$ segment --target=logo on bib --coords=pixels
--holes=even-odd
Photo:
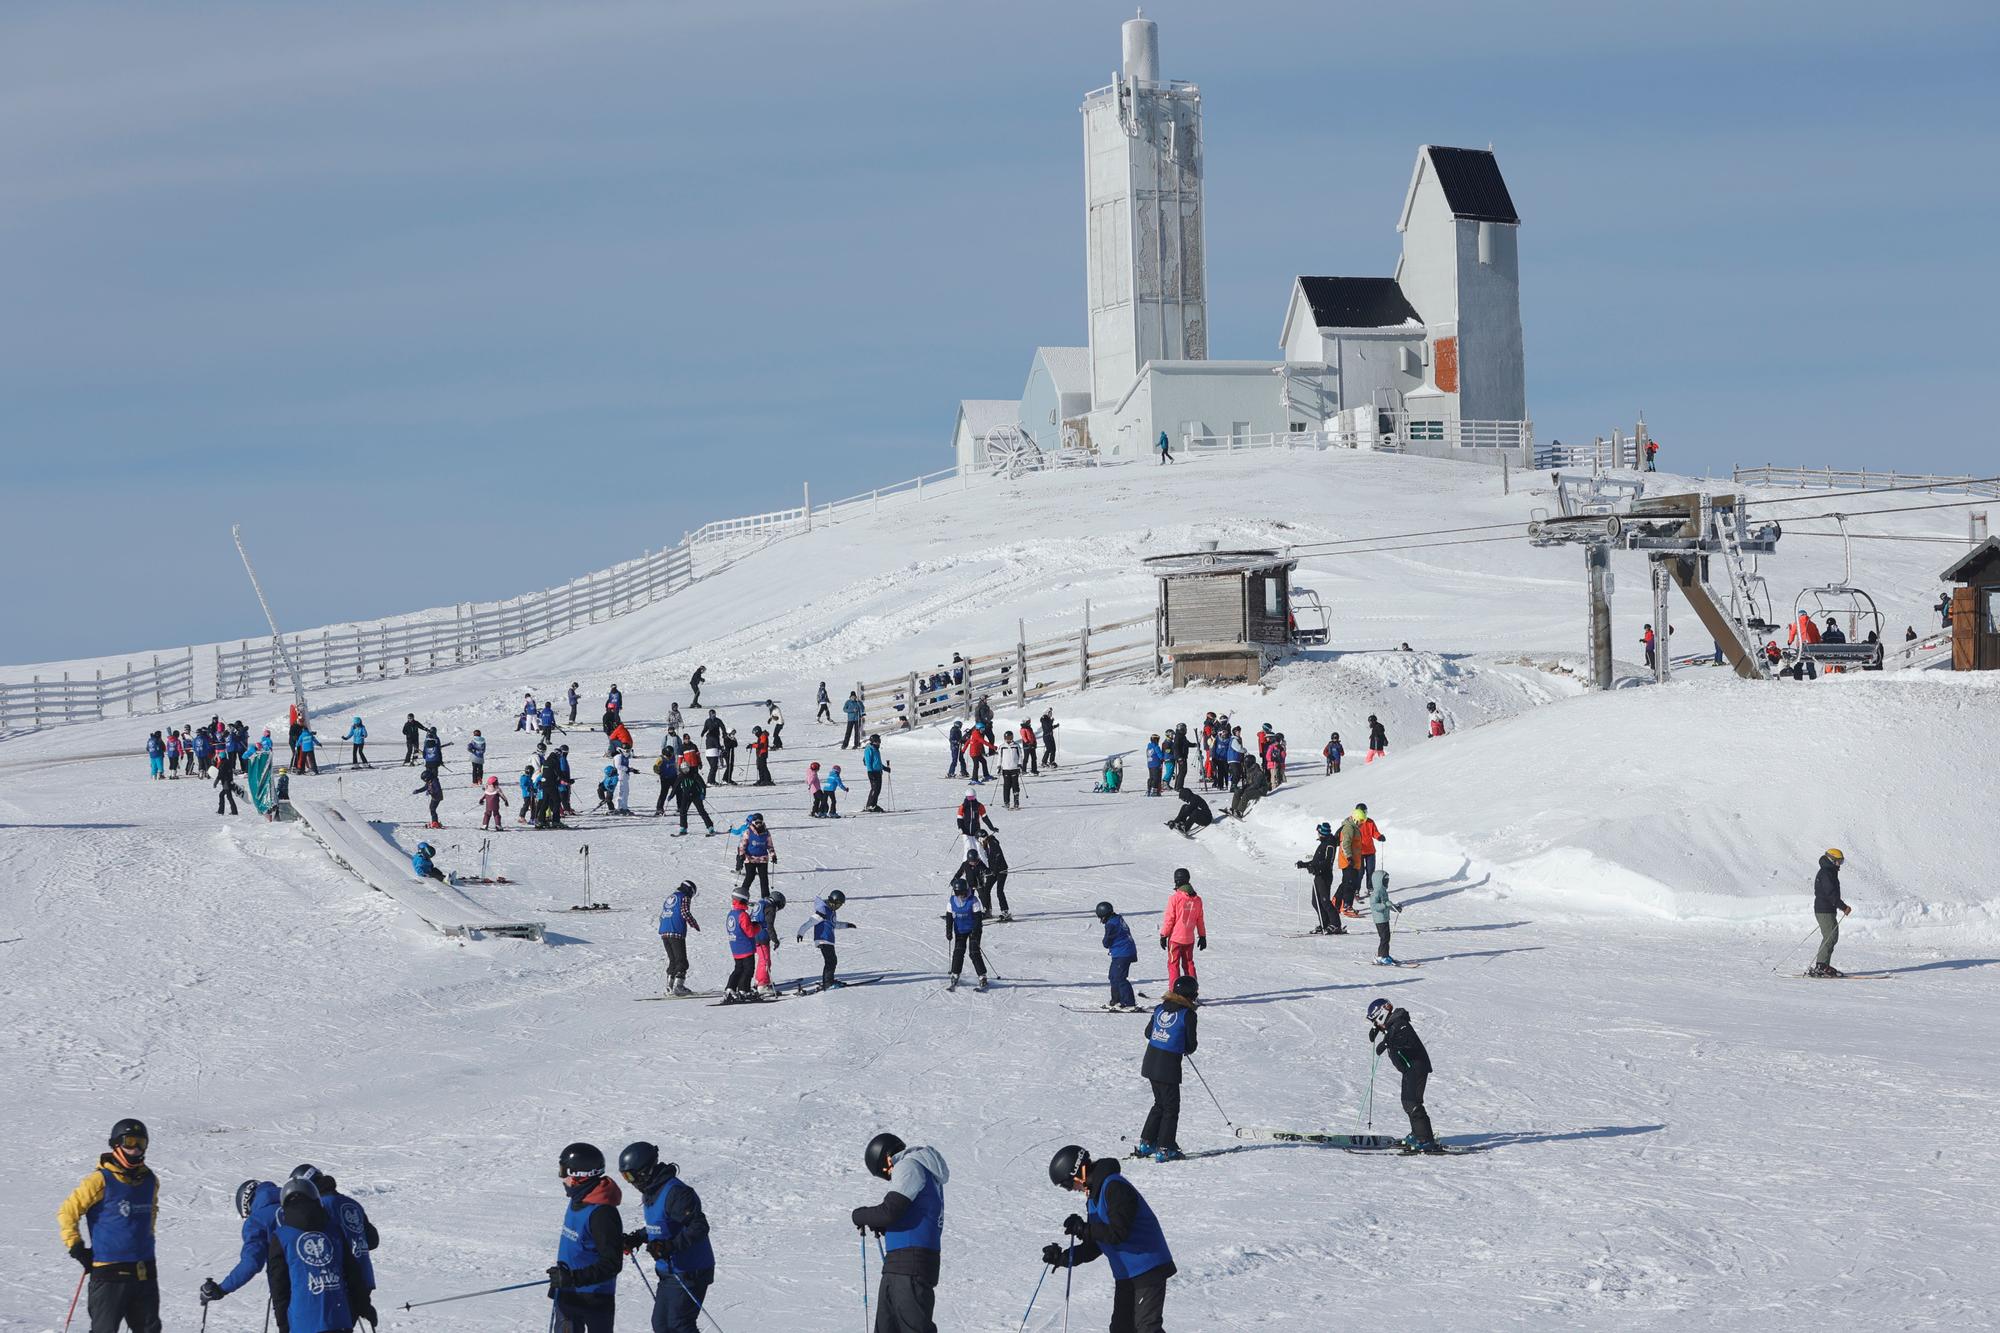
[[[303,1262],[314,1267],[327,1267],[332,1261],[332,1246],[326,1236],[316,1232],[301,1235],[296,1245],[297,1253]]]

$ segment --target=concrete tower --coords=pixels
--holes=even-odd
[[[1086,164],[1088,310],[1093,407],[1114,406],[1149,360],[1206,360],[1205,274],[1202,203],[1201,107],[1198,87],[1160,79],[1157,24],[1140,16],[1123,24],[1123,68],[1117,82],[1088,94],[1083,104]]]

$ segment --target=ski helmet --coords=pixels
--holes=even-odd
[[[872,734],[869,739],[870,743],[879,746],[881,742],[881,738],[879,734]]]
[[[563,1148],[559,1158],[559,1173],[566,1178],[591,1177],[601,1176],[605,1168],[605,1157],[597,1147],[589,1143],[575,1142]]]
[[[321,1178],[320,1173],[316,1167],[310,1164],[302,1164],[292,1169],[289,1179],[304,1179],[314,1182],[316,1187]]]
[[[1094,908],[1094,914],[1100,922],[1108,921],[1111,916],[1115,914],[1115,909],[1110,901],[1099,901]]]
[[[1190,1000],[1198,998],[1199,991],[1197,978],[1190,974],[1180,976],[1175,982],[1173,988],[1174,994]]]
[[[1189,870],[1183,867],[1174,870],[1173,882],[1176,887],[1191,884],[1191,875]]]
[[[894,1133],[882,1132],[873,1137],[865,1147],[864,1162],[868,1172],[884,1179],[890,1179],[892,1159],[906,1149],[907,1145]]]
[[[1316,833],[1322,837],[1331,836],[1333,832],[1333,828],[1329,822],[1320,822],[1316,828]]]
[[[768,897],[769,910],[781,910],[787,906],[787,900],[783,892],[773,891]]]
[[[237,1187],[234,1196],[236,1210],[241,1218],[248,1218],[252,1209],[256,1193],[263,1182],[253,1179],[247,1179]]]
[[[114,1124],[108,1137],[108,1145],[119,1157],[121,1161],[129,1165],[143,1162],[150,1138],[148,1129],[142,1121],[129,1117],[120,1120]]]
[[[1371,1024],[1380,1025],[1386,1018],[1392,1010],[1393,1006],[1387,998],[1378,998],[1370,1002],[1367,1008],[1367,1016]]]
[[[752,824],[762,824],[765,819],[764,815],[760,812],[754,812],[748,816],[748,822]]]
[[[746,891],[740,888],[731,891],[731,901],[739,903],[748,901]]]
[[[318,1205],[319,1196],[317,1190],[311,1181],[301,1178],[294,1178],[286,1181],[280,1190],[280,1212],[291,1210],[302,1200]]]
[[[618,1159],[618,1169],[621,1176],[630,1183],[644,1187],[661,1167],[657,1145],[644,1141],[638,1141],[625,1146]]]
[[[1841,849],[1835,848],[1828,848],[1825,853],[1826,858],[1838,865],[1844,862],[1844,853]]]
[[[1365,802],[1358,802],[1355,808],[1356,814],[1367,815],[1368,808]]]
[[[1069,1189],[1074,1182],[1082,1178],[1091,1161],[1089,1153],[1079,1145],[1067,1145],[1056,1152],[1050,1161],[1049,1172],[1051,1182],[1058,1188]]]
[[[698,889],[694,881],[690,880],[683,880],[678,887],[677,891],[684,893],[690,898],[696,895]]]
[[[845,904],[846,896],[842,890],[835,889],[825,898],[828,905],[836,909]]]

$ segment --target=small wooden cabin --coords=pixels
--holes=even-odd
[[[1172,665],[1172,685],[1178,687],[1192,679],[1259,682],[1267,666],[1290,652],[1290,574],[1297,564],[1272,550],[1207,550],[1150,557],[1144,563],[1157,577],[1161,656]]]
[[[1952,668],[1959,671],[2000,669],[2000,538],[1988,538],[1940,574],[1941,580],[1958,585],[1951,593],[1949,608],[1952,638]]]

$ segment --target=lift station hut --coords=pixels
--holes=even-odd
[[[1259,682],[1266,668],[1290,652],[1290,576],[1297,563],[1272,550],[1210,550],[1154,556],[1143,562],[1158,580],[1159,652],[1171,666],[1174,688],[1192,680]]]

